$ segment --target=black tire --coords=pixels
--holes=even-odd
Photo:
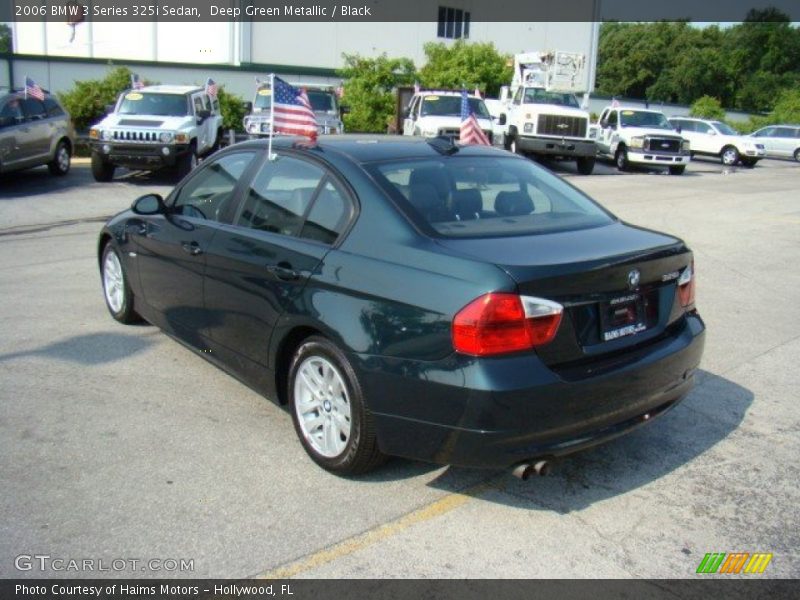
[[[721,150],[720,155],[720,159],[723,165],[728,166],[735,166],[739,161],[741,157],[737,149],[733,146],[726,146]]]
[[[183,155],[180,155],[176,163],[176,172],[179,179],[183,179],[187,175],[198,165],[198,160],[196,146],[193,142],[190,146],[189,151]]]
[[[620,145],[617,150],[615,156],[615,162],[616,166],[619,171],[624,171],[628,170],[629,166],[628,156],[626,147],[624,145]]]
[[[800,162],[800,148],[799,148],[797,149],[796,149],[793,155],[795,160],[798,162]]]
[[[218,151],[221,147],[221,142],[223,134],[222,128],[217,131],[217,132],[215,141],[211,148],[206,155],[206,157]]]
[[[582,175],[588,175],[592,174],[596,161],[595,157],[578,157],[576,162],[578,172]]]
[[[377,467],[387,459],[380,451],[377,444],[374,422],[355,373],[345,354],[333,343],[321,336],[311,336],[303,341],[294,354],[289,368],[288,387],[289,406],[296,433],[306,452],[318,465],[331,472],[342,475],[353,475],[365,473]],[[322,358],[334,366],[344,381],[347,400],[350,410],[350,434],[341,452],[336,456],[328,457],[318,451],[307,439],[301,426],[296,403],[297,395],[295,391],[299,368],[312,358]]]
[[[134,311],[134,298],[118,251],[112,242],[108,242],[104,248],[101,260],[101,279],[106,306],[113,318],[123,324],[129,324],[139,322],[142,318]],[[112,252],[115,255],[121,277],[121,297],[122,301],[120,306],[115,308],[109,300],[109,294],[108,289],[109,281],[107,277],[107,259]]]
[[[105,160],[98,153],[93,153],[91,159],[91,168],[94,179],[99,182],[108,182],[112,180],[115,172],[115,166]]]
[[[687,166],[683,165],[679,165],[681,166],[671,166],[669,167],[669,171],[670,175],[682,175],[685,171]]]
[[[64,176],[69,172],[71,164],[71,153],[69,144],[65,140],[61,140],[57,145],[54,155],[53,160],[48,163],[48,168],[51,175],[58,176]]]

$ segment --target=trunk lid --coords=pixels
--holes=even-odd
[[[436,240],[449,251],[495,264],[516,280],[520,294],[549,299],[561,303],[565,308],[558,334],[552,342],[537,349],[539,355],[548,366],[574,366],[579,363],[595,361],[662,337],[683,312],[677,299],[677,279],[681,271],[691,263],[692,254],[682,241],[672,236],[617,222],[601,227],[556,233],[504,238],[463,239],[451,238]]]

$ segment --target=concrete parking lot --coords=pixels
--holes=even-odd
[[[763,576],[800,576],[800,434],[800,194],[800,164],[766,159],[754,169],[725,169],[712,161],[695,161],[681,178],[641,172],[621,174],[602,164],[594,177],[577,176],[571,163],[552,167],[627,221],[680,235],[694,248],[698,278],[697,303],[709,329],[699,385],[678,408],[628,436],[560,462],[552,476],[521,483],[507,473],[465,470],[394,459],[377,473],[358,479],[337,478],[316,467],[303,453],[287,413],[150,326],[125,327],[110,319],[102,298],[94,246],[101,221],[145,192],[168,192],[169,179],[133,174],[109,184],[95,184],[86,164],[76,165],[68,177],[55,180],[39,169],[0,181],[0,576],[382,577],[691,577],[707,552],[769,552],[775,555]],[[66,559],[193,559],[193,571],[64,572],[15,569],[15,556],[37,554]]]

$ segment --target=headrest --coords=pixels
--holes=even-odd
[[[481,194],[479,190],[474,188],[459,190],[453,193],[453,210],[458,220],[471,220],[478,219],[483,209],[483,202]]]
[[[447,198],[451,188],[449,179],[444,169],[435,167],[423,167],[412,170],[409,180],[410,185],[415,185],[428,184],[433,186],[440,197],[443,199]]]
[[[495,202],[495,211],[499,214],[505,216],[516,216],[527,215],[534,211],[534,206],[532,201],[528,195],[522,192],[514,192],[504,191],[498,193]]]

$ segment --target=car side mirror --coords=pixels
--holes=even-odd
[[[601,119],[599,122],[599,124],[601,128],[605,128],[608,127],[608,121],[605,119]]]
[[[114,114],[115,104],[109,104],[105,106],[106,115],[107,114]]]
[[[132,204],[131,209],[135,214],[142,215],[151,215],[162,214],[166,212],[166,208],[162,196],[155,194],[147,194],[136,199]]]
[[[196,111],[196,116],[199,124],[203,123],[203,122],[211,116],[211,112],[208,110],[198,110],[200,111]]]
[[[501,113],[497,119],[497,123],[502,126],[506,124],[507,120],[507,116],[505,113]]]
[[[252,114],[253,107],[253,103],[248,101],[242,103],[242,107],[246,113],[250,114],[251,112]]]

